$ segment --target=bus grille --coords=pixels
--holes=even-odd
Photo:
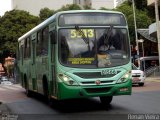
[[[137,75],[132,75],[132,77],[140,77],[140,75],[136,74]]]
[[[85,79],[98,78],[109,78],[115,76],[116,74],[111,74],[101,75],[101,72],[91,72],[85,73],[87,72],[80,72],[82,73],[75,72],[77,73],[72,73],[80,77]],[[121,71],[117,71],[117,74],[120,72]]]
[[[93,84],[96,85],[95,81],[85,81],[81,82],[83,85]],[[101,81],[101,84],[110,83],[114,82],[114,80],[111,80],[107,81]]]
[[[105,91],[105,93],[109,91],[111,88],[112,87],[106,87],[102,88],[85,88],[86,92],[91,93],[104,93]]]

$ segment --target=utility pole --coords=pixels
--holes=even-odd
[[[135,2],[136,1],[132,0],[133,11],[134,19],[135,33],[136,46],[137,50],[137,55],[138,59],[137,57],[138,61],[138,68],[140,68],[140,60],[139,56],[140,58],[139,54],[139,50],[138,41],[137,28],[136,20],[135,9]]]
[[[158,46],[159,60],[159,67],[160,65],[160,30],[159,21],[159,17],[158,4],[158,0],[155,0],[155,14],[156,18],[157,32],[157,38]]]

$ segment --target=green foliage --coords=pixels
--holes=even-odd
[[[94,9],[90,6],[87,5],[82,7],[86,10]]]
[[[127,16],[131,15],[132,13],[133,15],[133,11],[132,6],[130,6],[126,1],[125,3],[115,9],[115,10],[119,11],[123,13]]]
[[[134,23],[133,10],[132,5],[129,4],[131,3],[126,2],[125,3],[115,9],[116,10],[122,12],[126,17],[128,23],[130,34],[131,42],[134,42],[135,40],[135,32]],[[136,17],[137,29],[144,28],[148,28],[151,23],[153,22],[153,19],[148,16],[148,11],[145,9],[136,9],[135,11]],[[142,0],[141,2],[143,3]],[[140,4],[139,6],[141,6]],[[137,3],[138,5],[138,2]]]
[[[135,5],[138,10],[146,11],[147,12],[149,17],[151,17],[153,22],[155,22],[155,18],[154,20],[155,16],[155,13],[154,15],[155,11],[155,10],[153,6],[147,6],[147,0],[134,0],[135,1]],[[129,5],[132,5],[132,2],[129,2]],[[131,1],[132,1],[132,0],[128,0]],[[160,9],[159,8],[159,10],[160,10]]]
[[[9,49],[11,51],[15,52],[16,50],[17,42],[18,38],[31,29],[39,23],[39,18],[29,14],[28,12],[20,10],[11,10],[13,11],[6,12],[5,15],[0,18],[0,49]]]
[[[40,14],[39,15],[41,22],[48,18],[57,12],[61,11],[74,10],[81,10],[81,9],[78,5],[74,4],[70,4],[63,6],[59,9],[55,11],[56,10],[52,10],[48,8],[44,8],[40,10]]]
[[[135,5],[137,9],[143,10],[147,9],[147,0],[135,0]]]
[[[61,11],[74,10],[81,10],[80,6],[79,6],[76,4],[68,4],[64,6],[63,6],[55,12]]]
[[[110,9],[103,7],[101,7],[100,10],[110,10]]]
[[[54,14],[54,10],[50,10],[49,8],[44,8],[40,10],[40,12],[39,16],[41,21],[43,21]]]

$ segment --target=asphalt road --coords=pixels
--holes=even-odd
[[[130,96],[114,96],[112,102],[110,106],[102,106],[99,100],[99,98],[85,99],[80,99],[68,100],[63,103],[49,107],[47,103],[41,99],[40,95],[33,98],[28,98],[25,96],[24,89],[20,88],[16,88],[15,90],[16,94],[19,93],[19,95],[15,96],[15,99],[13,94],[9,101],[4,100],[8,97],[6,97],[3,101],[8,107],[12,114],[17,115],[20,120],[36,120],[34,119],[43,120],[48,120],[53,119],[58,120],[79,119],[89,119],[102,120],[100,119],[107,120],[115,120],[119,119],[118,120],[122,119],[123,120],[128,119],[129,114],[160,114],[160,103],[159,105],[160,97],[160,82],[158,81],[148,80],[150,81],[147,81],[144,87],[133,86],[133,94]],[[12,95],[14,92],[13,87],[12,89]],[[0,92],[0,97],[2,94],[2,92]],[[2,90],[1,88],[0,91]],[[1,96],[0,99],[1,101]]]

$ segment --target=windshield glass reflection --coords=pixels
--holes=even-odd
[[[106,67],[111,67],[125,64],[129,62],[129,49],[128,34],[126,29],[117,29],[115,28],[111,29],[109,28],[105,29],[101,29],[95,28],[97,29],[80,29],[88,40],[88,43],[85,42],[83,37],[82,36],[77,30],[73,29],[61,29],[60,32],[60,42],[59,53],[61,63],[67,66],[80,67],[94,68],[97,67],[101,68]]]

